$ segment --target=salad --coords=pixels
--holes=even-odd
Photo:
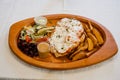
[[[29,56],[34,57],[34,56],[38,56],[37,44],[41,42],[47,42],[49,37],[50,37],[51,33],[53,32],[55,27],[51,26],[52,27],[48,27],[46,26],[47,22],[47,19],[44,17],[36,17],[35,19],[34,17],[35,24],[34,25],[24,26],[20,33],[18,40],[18,46],[21,50],[22,51]]]

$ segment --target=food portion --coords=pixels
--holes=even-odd
[[[37,48],[39,55],[40,58],[46,58],[49,54],[50,49],[49,44],[50,43],[44,42],[40,42],[37,46]]]
[[[31,57],[37,57],[39,56],[40,58],[45,57],[49,54],[53,55],[55,58],[64,57],[68,58],[68,59],[73,61],[81,59],[88,57],[96,51],[104,44],[104,40],[99,29],[98,29],[92,25],[90,21],[89,21],[86,23],[84,23],[76,19],[68,18],[63,18],[56,21],[52,20],[47,20],[47,18],[43,17],[38,17],[34,18],[35,23],[33,25],[25,26],[23,28],[20,33],[19,37],[18,38],[18,46],[21,51],[25,54]]]
[[[49,39],[49,40],[51,47],[51,52],[55,54],[56,57],[58,57],[70,54],[70,52],[76,48],[80,43],[81,42],[80,38],[83,34],[84,30],[81,23],[80,22],[80,21],[73,19],[64,18],[62,19],[59,21],[58,20],[56,27],[55,25],[55,30],[54,32]]]
[[[23,51],[26,55],[33,57],[39,56],[39,53],[41,49],[39,51],[39,47],[42,48],[43,48],[43,46],[39,46],[39,43],[44,42],[48,43],[49,44],[48,40],[50,37],[50,35],[54,32],[54,28],[56,27],[48,27],[46,26],[47,22],[45,22],[47,19],[44,17],[40,17],[40,19],[38,23],[37,21],[34,25],[24,26],[20,33],[19,37],[18,38],[18,46],[22,52]],[[43,20],[44,19],[46,20]],[[44,25],[43,23],[44,22]]]

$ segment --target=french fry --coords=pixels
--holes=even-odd
[[[88,48],[88,44],[86,40],[84,43],[81,43],[81,47],[80,45],[75,52],[71,54],[69,58],[71,59],[73,56],[77,54],[81,51],[83,51],[87,49]]]
[[[93,41],[89,38],[87,38],[88,46],[88,51],[91,51],[94,47]]]
[[[88,37],[93,41],[94,45],[95,46],[96,46],[98,41],[97,40],[95,36],[91,33],[87,33]]]
[[[98,48],[95,48],[91,51],[86,53],[87,58],[88,57],[94,53],[94,52],[98,50]]]
[[[83,43],[82,41],[77,48],[78,49],[79,49],[85,45],[84,41]]]
[[[90,32],[90,30],[87,24],[83,23],[82,22],[83,29],[84,27],[85,32]]]
[[[86,50],[88,47],[88,42],[86,40],[84,43],[84,46],[80,47],[80,50]]]
[[[99,31],[95,28],[94,27],[92,31],[93,33],[97,39],[98,40],[98,44],[100,44],[100,45],[104,43],[104,41]]]
[[[91,32],[91,31],[88,25],[86,23],[86,28],[87,28],[86,32],[88,33]]]
[[[91,30],[93,30],[93,27],[90,21],[88,21],[90,31]]]
[[[83,34],[80,39],[82,43],[83,41],[84,43],[85,38],[85,34]]]
[[[72,61],[73,61],[85,58],[86,56],[86,52],[84,51],[82,51],[80,52],[74,56],[72,57]]]

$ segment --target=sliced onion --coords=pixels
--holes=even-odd
[[[38,16],[39,17],[35,17],[34,20],[37,25],[43,25],[43,26],[47,24],[47,18],[46,17]]]

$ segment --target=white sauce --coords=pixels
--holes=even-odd
[[[72,19],[66,18],[64,18],[62,19],[57,23],[58,25],[57,27],[56,25],[55,31],[49,40],[51,46],[52,46],[60,53],[64,53],[71,48],[76,45],[78,44],[75,44],[80,42],[80,40],[79,35],[80,37],[83,31],[84,31],[81,25],[80,21]]]

